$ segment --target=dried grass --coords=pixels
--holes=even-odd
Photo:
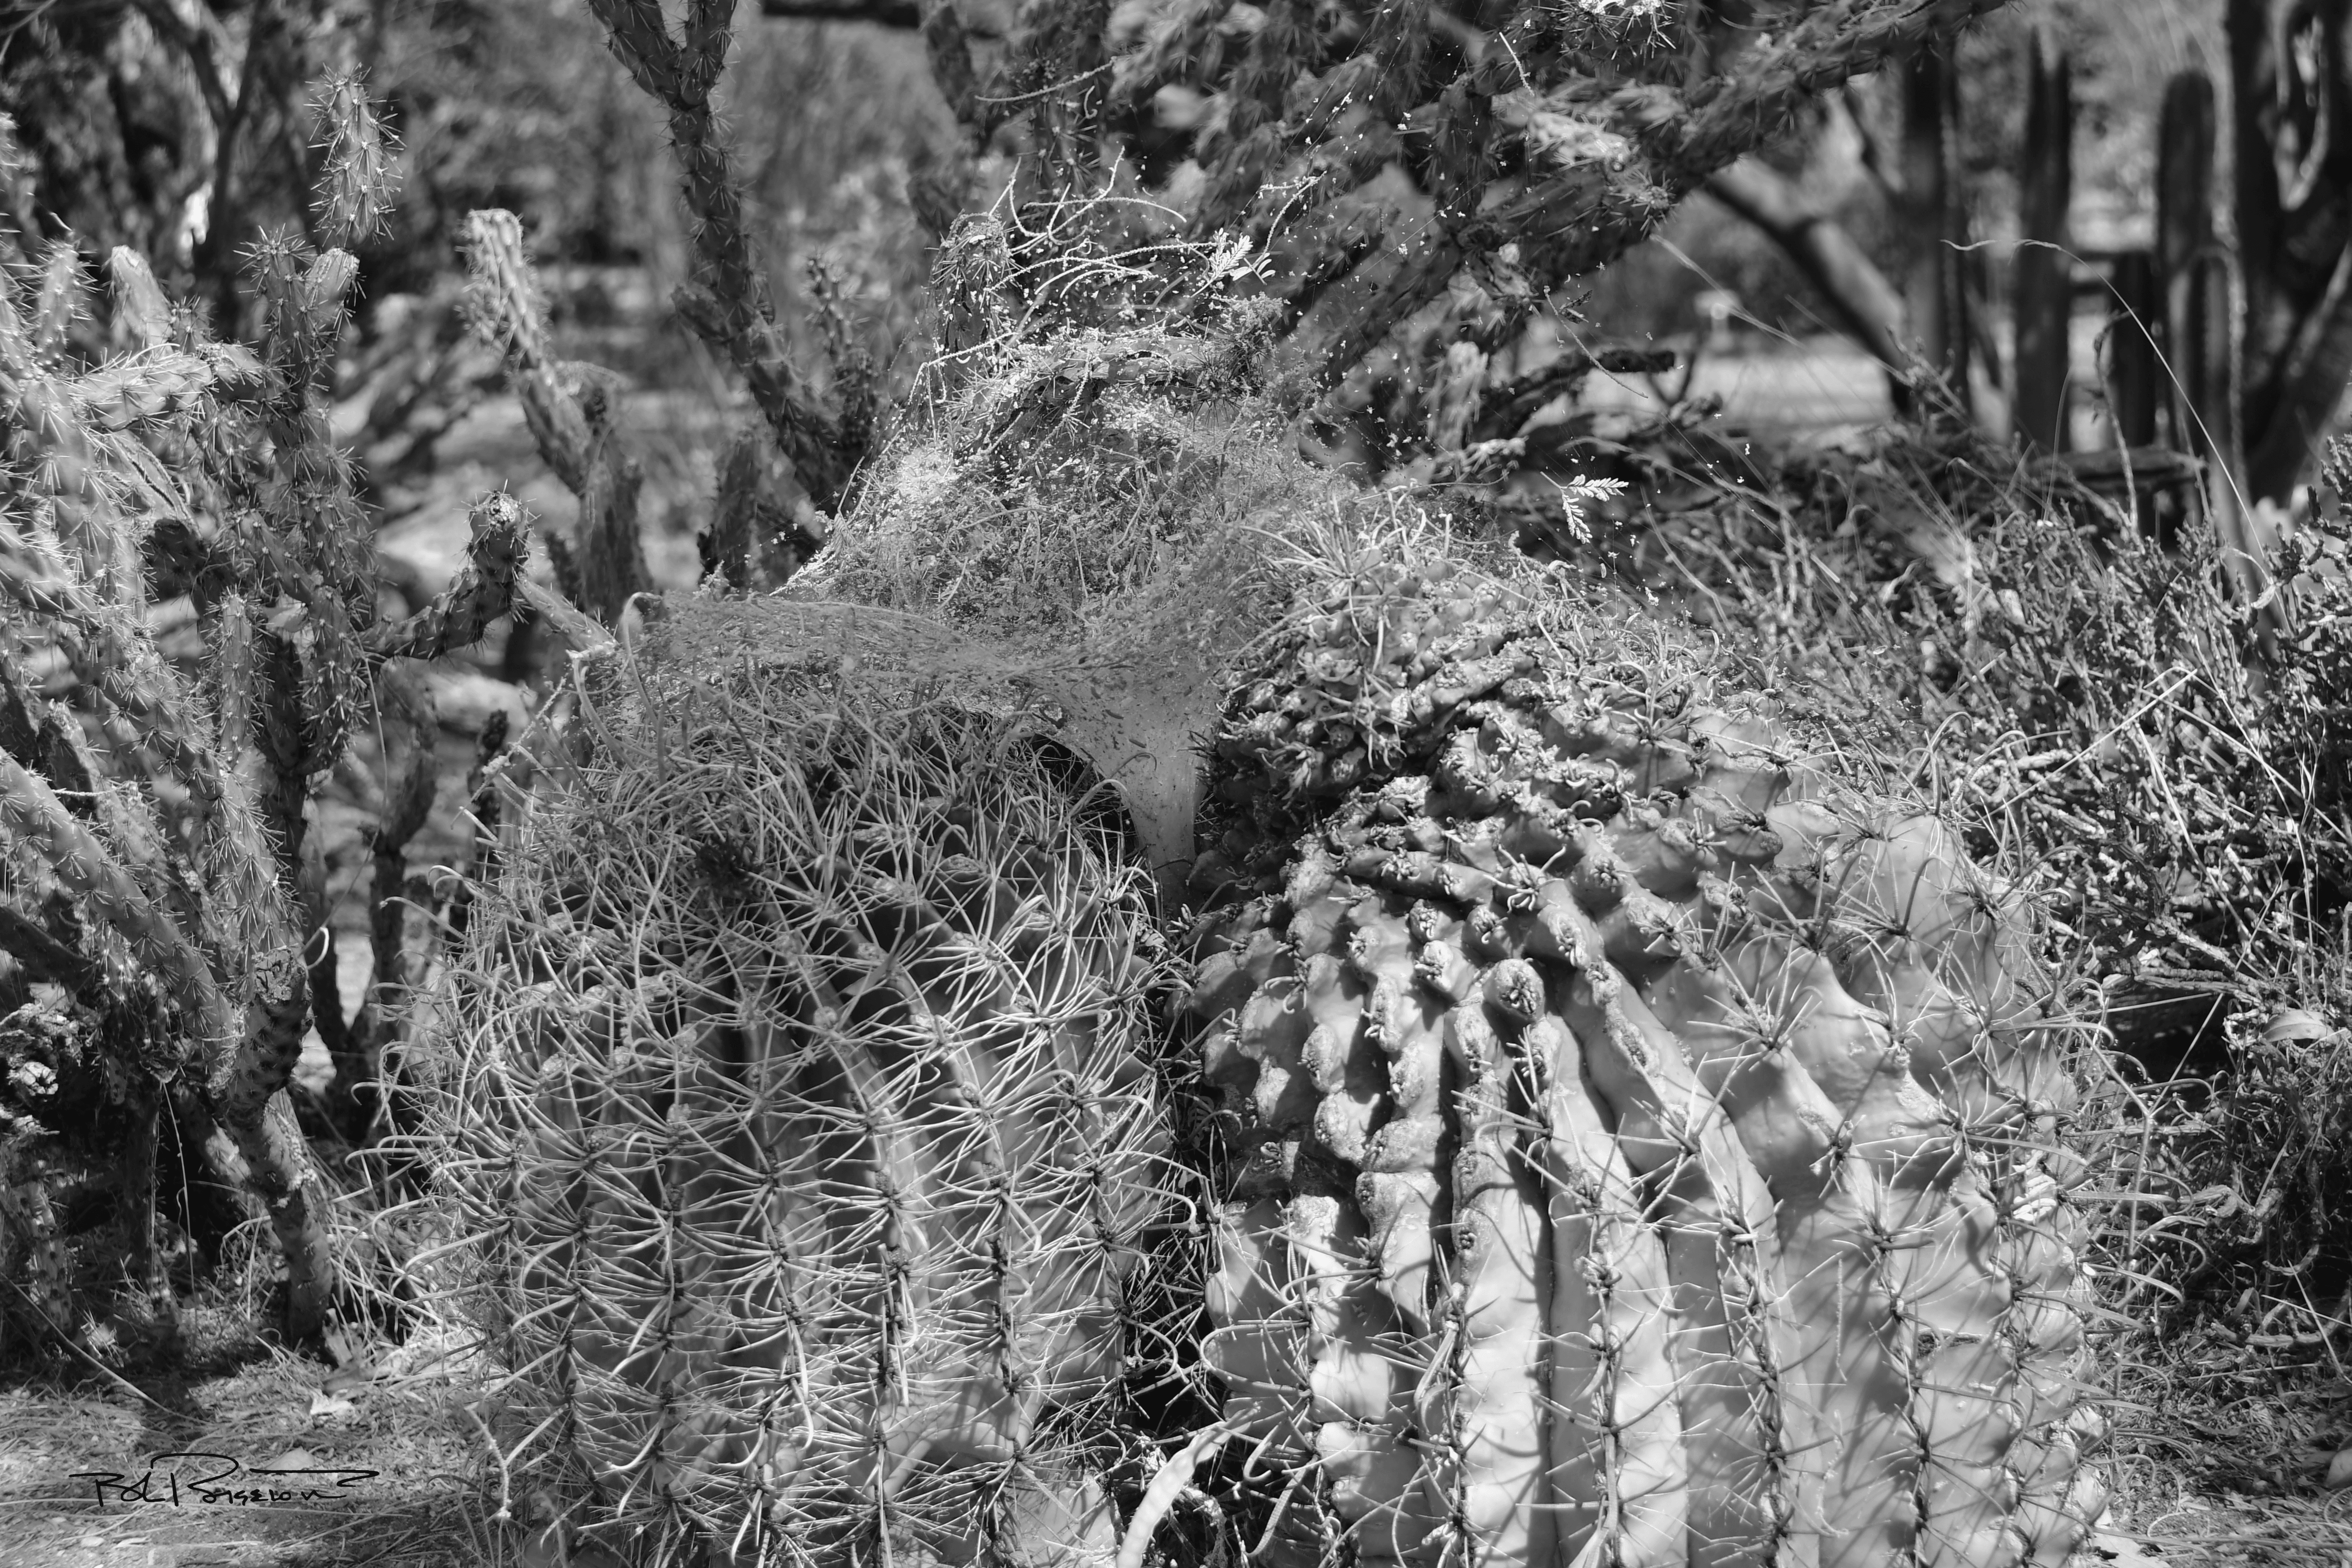
[[[1248,567],[1261,540],[1338,503],[1339,488],[1291,454],[1279,416],[1256,384],[1262,310],[1229,290],[1244,258],[1209,245],[1135,242],[1132,204],[1099,202],[965,219],[943,247],[933,282],[950,349],[929,366],[916,401],[883,448],[827,550],[796,584],[803,593],[935,616],[959,632],[1078,658],[1213,656],[1232,645],[1235,622],[1255,623],[1262,586]]]
[[[2252,661],[2248,609],[2228,597],[2210,541],[2191,529],[2174,555],[2118,527],[2111,510],[2079,491],[2053,488],[1971,438],[1892,437],[1874,449],[1783,468],[1771,485],[1664,521],[1648,544],[1696,618],[1777,665],[1790,689],[1889,758],[1986,858],[2026,868],[2050,911],[2054,931],[2105,1000],[2104,1020],[2126,1046],[2179,1056],[2179,1043],[2150,1042],[2141,1014],[2165,996],[2209,996],[2236,1023],[2229,1036],[2199,1042],[2200,1068],[2234,1067],[2224,1122],[2290,1135],[2284,1159],[2315,1192],[2352,1177],[2332,1132],[2291,1132],[2293,1101],[2334,1105],[2343,1091],[2340,1043],[2282,1055],[2259,1069],[2245,1045],[2282,1008],[2345,1016],[2352,829],[2341,805],[2352,741],[2334,692],[2352,685],[2341,538],[2327,517],[2311,520],[2296,575],[2304,634],[2274,668]],[[2293,1264],[2310,1241],[2255,1227],[2165,1272],[2183,1296],[2241,1291],[2234,1267]],[[2224,1165],[2227,1142],[2181,1125],[2170,1150],[2190,1191],[2241,1181],[2249,1211],[2264,1203],[2262,1174]],[[2332,1289],[2352,1281],[2352,1228],[2326,1205],[2307,1205],[2307,1224],[2323,1227]]]
[[[0,1561],[77,1567],[125,1563],[264,1560],[310,1568],[349,1563],[399,1568],[507,1568],[520,1536],[498,1525],[495,1479],[466,1413],[490,1391],[492,1368],[470,1349],[478,1339],[445,1315],[446,1301],[412,1294],[396,1333],[364,1324],[338,1334],[351,1375],[329,1384],[330,1369],[257,1339],[255,1297],[271,1289],[272,1253],[266,1233],[238,1237],[227,1268],[183,1310],[184,1349],[170,1362],[131,1360],[103,1371],[87,1358],[16,1363],[0,1393]],[[163,1458],[172,1453],[224,1456],[248,1468],[281,1461],[298,1450],[316,1465],[374,1471],[338,1501],[322,1505],[236,1505],[184,1489],[176,1504],[160,1479],[147,1501],[96,1500],[83,1472],[118,1472],[132,1481],[151,1467],[193,1479],[217,1468],[218,1460]]]

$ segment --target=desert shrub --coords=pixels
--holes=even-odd
[[[2167,1303],[2227,1307],[2280,1268],[2302,1271],[2316,1300],[2352,1283],[2352,1234],[2337,1204],[2290,1201],[2352,1179],[2332,1126],[2341,1121],[2343,1038],[2326,1023],[2265,1040],[2271,1020],[2294,1008],[2339,1018],[2351,1002],[2345,915],[2352,891],[2352,830],[2342,784],[2352,756],[2340,694],[2348,678],[2345,537],[2331,508],[2311,517],[2281,562],[2295,628],[2271,660],[2257,652],[2253,606],[2231,594],[2210,537],[2192,531],[2174,553],[2138,535],[2110,504],[1964,434],[1895,433],[1868,448],[1780,464],[1717,503],[1666,520],[1636,546],[1700,622],[1778,662],[1785,687],[1874,737],[1984,853],[2028,868],[2114,1038],[2142,1080],[2184,1079],[2144,1101],[2151,1182],[2170,1190],[2156,1253],[2137,1259]]]
[[[212,338],[198,310],[169,299],[141,256],[120,248],[110,258],[110,332],[122,347],[92,363],[75,351],[68,327],[89,302],[78,253],[53,246],[36,292],[0,274],[6,539],[0,548],[0,607],[11,656],[0,662],[0,808],[13,1018],[26,1029],[94,1037],[124,1125],[119,1201],[133,1278],[169,1320],[152,1193],[159,1147],[204,1148],[207,1172],[261,1198],[286,1268],[286,1324],[296,1339],[315,1335],[339,1294],[329,1192],[310,1163],[287,1089],[314,1006],[354,1112],[360,1079],[377,1079],[380,1037],[347,1034],[336,993],[313,804],[367,717],[410,721],[416,732],[375,829],[380,905],[404,896],[402,852],[432,801],[433,710],[400,665],[469,643],[506,609],[527,542],[520,508],[500,494],[478,504],[467,563],[445,593],[404,618],[380,616],[368,521],[329,425],[329,391],[357,263],[349,250],[276,234],[251,249],[247,277],[266,331],[256,346]],[[357,82],[344,78],[321,98],[326,169],[316,226],[331,241],[365,232],[382,205],[383,139]],[[202,657],[188,669],[163,656],[156,605],[183,598]],[[68,1284],[46,1287],[37,1317],[49,1334],[74,1333],[80,1314]],[[27,1166],[17,1137],[6,1181],[26,1205],[66,1170]],[[377,952],[382,1007],[396,1003],[404,963],[396,951]],[[40,1253],[57,1239],[35,1216],[6,1227],[13,1241]],[[78,1152],[43,1127],[36,1139],[65,1156]],[[378,931],[399,947],[398,920]],[[362,1134],[373,1106],[345,1128]]]

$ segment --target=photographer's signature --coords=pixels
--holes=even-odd
[[[296,1504],[349,1500],[352,1489],[380,1473],[374,1470],[315,1465],[305,1456],[290,1456],[297,1463],[247,1466],[232,1456],[201,1451],[179,1451],[154,1455],[142,1473],[103,1471],[75,1472],[71,1479],[91,1484],[98,1505],[143,1503],[251,1506]]]

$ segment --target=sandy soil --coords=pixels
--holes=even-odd
[[[232,1308],[189,1312],[189,1363],[169,1372],[130,1368],[120,1381],[79,1363],[30,1378],[20,1366],[0,1384],[0,1564],[7,1568],[194,1568],[200,1564],[300,1564],[304,1568],[457,1568],[509,1560],[508,1542],[485,1520],[478,1444],[469,1440],[464,1394],[419,1345],[361,1375],[337,1377],[333,1367],[268,1350],[243,1331]]]

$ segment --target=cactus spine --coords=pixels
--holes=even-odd
[[[857,694],[801,672],[750,668],[717,680],[656,660],[634,666],[635,698],[583,710],[596,747],[509,826],[501,878],[475,896],[436,1095],[450,1152],[440,1162],[478,1237],[480,1303],[518,1379],[505,1463],[580,1510],[593,1536],[673,1552],[693,1537],[743,1553],[764,1544],[869,1560],[888,1551],[1008,1561],[1049,1548],[1108,1553],[1113,1521],[1099,1474],[1117,1448],[1146,1258],[1174,1233],[1150,999],[1162,971],[1141,907],[1148,889],[1021,731],[906,694]]]
[[[2098,1506],[2099,1482],[2080,1458],[2084,1221],[2066,1198],[2084,1173],[2066,1137],[2078,1092],[2014,897],[1968,862],[1940,824],[1837,781],[1800,754],[1801,734],[1756,704],[1717,703],[1703,673],[1653,632],[1578,626],[1557,598],[1407,549],[1405,561],[1341,557],[1260,652],[1215,741],[1229,826],[1203,874],[1234,900],[1209,919],[1191,1005],[1229,1137],[1207,1361],[1225,1381],[1227,1421],[1288,1455],[1319,1507],[1293,1508],[1273,1559],[1312,1559],[1323,1519],[1366,1561],[1654,1564],[2062,1564]]]

